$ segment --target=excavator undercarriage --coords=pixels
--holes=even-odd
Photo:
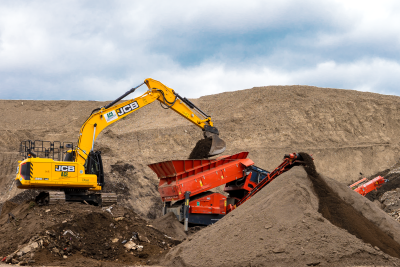
[[[86,203],[98,206],[110,206],[117,203],[117,195],[114,193],[91,193],[84,191],[67,190],[65,191],[44,191],[39,193],[35,200],[38,205],[45,205],[62,204],[66,202],[86,202]]]

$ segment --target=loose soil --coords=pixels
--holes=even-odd
[[[400,187],[394,190],[388,191],[383,194],[379,199],[374,201],[376,203],[380,203],[381,208],[386,212],[390,214],[393,213],[398,213],[400,210]],[[399,220],[398,216],[395,216],[395,219]]]
[[[398,244],[395,240],[399,241],[400,225],[368,200],[341,184],[331,179],[320,176],[313,167],[307,169],[310,175],[301,167],[294,167],[293,169],[281,175],[239,208],[230,213],[217,223],[206,228],[190,237],[167,254],[165,264],[171,266],[202,266],[206,256],[208,265],[215,266],[359,266],[372,264],[386,266],[396,266],[400,263],[400,259],[387,255],[382,249],[393,255],[398,255]],[[354,229],[359,222],[361,230]]]
[[[313,184],[313,188],[317,195],[319,200],[319,206],[318,210],[322,215],[326,219],[336,226],[346,230],[351,234],[362,240],[366,243],[376,246],[384,252],[394,257],[400,258],[400,245],[390,237],[356,210],[352,206],[341,199],[328,185],[319,175],[316,170],[312,157],[305,153],[300,153],[306,164],[304,167]]]
[[[157,229],[165,233],[169,236],[174,238],[175,239],[182,241],[186,238],[187,238],[187,235],[184,230],[183,227],[182,223],[180,223],[174,213],[170,212],[163,216],[153,221],[152,220],[152,225]]]
[[[212,139],[210,138],[204,138],[206,139],[202,139],[197,142],[196,145],[190,154],[188,159],[200,159],[207,158],[209,157],[209,153],[212,145]]]
[[[60,261],[69,266],[73,266],[77,256],[98,261],[112,262],[116,264],[149,264],[153,265],[158,263],[168,250],[180,242],[170,238],[164,233],[154,228],[146,221],[142,219],[130,209],[119,206],[114,206],[108,211],[104,208],[76,203],[41,207],[37,206],[32,202],[18,205],[11,202],[5,202],[0,219],[0,237],[2,241],[0,245],[0,255],[7,256],[28,242],[32,237],[37,236],[44,241],[44,247],[33,254],[32,258],[36,265],[48,265]],[[143,247],[143,251],[127,251],[123,244],[130,240]],[[11,213],[14,218],[9,218]],[[63,259],[64,255],[69,258]]]

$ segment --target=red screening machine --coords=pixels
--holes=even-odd
[[[273,171],[269,172],[255,166],[253,161],[247,158],[249,152],[241,152],[235,155],[225,156],[210,160],[206,159],[198,160],[176,160],[150,164],[149,166],[157,175],[160,180],[158,189],[161,197],[164,204],[163,213],[173,212],[181,222],[185,221],[185,227],[189,223],[208,225],[214,223],[249,199],[266,185],[279,175],[295,166],[303,163],[301,155],[296,153],[285,155],[283,163]],[[229,196],[227,197],[221,193],[209,191],[223,185],[224,185],[224,190]]]
[[[352,189],[356,192],[364,196],[370,192],[379,188],[387,181],[384,177],[380,176],[378,176],[373,179],[369,181],[367,181],[367,178],[364,178],[353,184],[349,186]]]

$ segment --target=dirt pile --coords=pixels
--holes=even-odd
[[[0,253],[3,257],[8,256],[7,262],[26,262],[33,261],[34,264],[46,265],[61,262],[68,265],[75,265],[77,259],[86,259],[98,261],[112,262],[116,264],[155,264],[165,255],[168,250],[180,242],[167,237],[165,233],[157,230],[131,210],[120,206],[115,206],[104,208],[75,203],[63,205],[55,205],[43,207],[37,207],[34,203],[14,204],[6,201],[0,219]]]
[[[399,241],[400,225],[368,200],[333,180],[316,175],[309,176],[302,167],[296,167],[280,176],[239,208],[230,213],[216,224],[212,225],[197,233],[170,251],[166,257],[166,264],[173,266],[201,266],[206,258],[210,266],[332,266],[367,265],[371,264],[387,266],[395,266],[400,264],[400,259],[382,252],[381,248],[394,255],[398,253],[398,245],[394,240]],[[356,237],[357,233],[353,227],[360,222],[361,232],[367,233],[365,226],[371,227],[371,234],[381,241],[380,248],[371,241],[367,243]],[[379,230],[372,226],[370,221],[379,226]],[[379,239],[373,232],[384,235]],[[356,235],[351,234],[348,229],[352,230]],[[354,218],[358,220],[353,222],[349,219]],[[327,203],[328,199],[334,203]]]
[[[157,229],[165,233],[169,236],[173,238],[181,241],[188,237],[183,228],[183,224],[179,222],[174,213],[170,212],[165,215],[153,221],[152,220],[152,225]]]
[[[319,205],[318,212],[322,214],[322,216],[336,226],[346,230],[353,235],[367,243],[377,247],[387,254],[400,259],[400,244],[393,240],[393,236],[391,237],[370,221],[359,212],[356,209],[339,197],[337,193],[333,191],[317,172],[312,158],[307,153],[300,153],[306,163],[304,167],[313,184],[314,190],[319,200]]]

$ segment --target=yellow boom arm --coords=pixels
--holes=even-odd
[[[196,107],[188,100],[175,93],[173,89],[169,88],[160,82],[149,78],[144,81],[148,88],[148,90],[142,95],[134,99],[128,100],[122,103],[114,105],[116,103],[124,97],[134,91],[137,87],[131,90],[113,102],[106,106],[94,111],[81,127],[79,139],[75,153],[75,161],[79,163],[84,164],[90,151],[93,150],[94,142],[102,130],[113,123],[154,101],[158,100],[182,116],[207,132],[218,136],[218,130],[214,127],[210,117]],[[202,118],[198,117],[197,112]]]

